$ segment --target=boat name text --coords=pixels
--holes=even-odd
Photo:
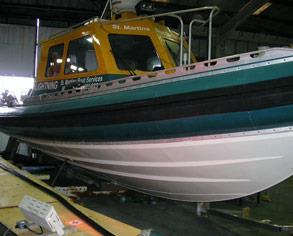
[[[56,90],[58,87],[58,81],[51,81],[53,82],[48,82],[36,83],[35,88],[35,90]]]
[[[147,27],[137,26],[123,25],[123,28],[122,26],[117,24],[113,24],[112,27],[115,30],[125,30],[140,31],[150,31],[150,28]]]

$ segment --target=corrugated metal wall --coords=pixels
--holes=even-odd
[[[35,31],[35,27],[25,26],[21,26],[0,24],[0,76],[16,76],[33,77],[34,51]],[[40,27],[40,39],[42,40],[47,38],[51,35],[62,30],[63,29],[58,28],[54,28]],[[9,137],[0,132],[0,151],[3,151],[5,148]],[[0,87],[0,91],[2,90]]]
[[[0,76],[18,76],[33,77],[34,52],[35,32],[35,27],[25,26],[20,26],[0,24]],[[50,35],[57,32],[63,30],[54,28],[41,27],[40,32],[40,38],[41,40],[46,38]]]

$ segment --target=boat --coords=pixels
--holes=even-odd
[[[198,63],[191,52],[191,39],[188,44],[181,33],[176,33],[171,30],[160,20],[153,20],[168,15],[180,20],[179,13],[208,11],[207,19],[196,19],[190,23],[189,32],[190,38],[193,22],[212,25],[212,18],[218,11],[218,7],[207,7],[143,16],[138,16],[126,6],[120,12],[107,21],[103,17],[91,19],[53,37],[42,43],[38,74],[32,94],[24,102],[23,106],[0,108],[0,131],[12,136],[38,150],[78,166],[97,172],[112,181],[128,188],[155,196],[181,201],[202,202],[212,202],[240,198],[264,190],[290,177],[293,172],[293,154],[291,146],[293,142],[293,50],[289,48],[271,48],[215,59],[211,59],[211,35],[209,35],[209,59]]]

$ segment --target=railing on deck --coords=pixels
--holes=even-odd
[[[180,24],[180,66],[186,64],[183,60],[183,55],[184,29],[184,25],[181,15],[185,13],[202,12],[209,12],[209,17],[206,19],[194,19],[190,22],[189,27],[189,31],[188,33],[189,37],[188,59],[187,61],[189,65],[191,62],[191,55],[192,33],[192,27],[194,23],[198,23],[201,25],[205,25],[209,22],[208,37],[208,60],[211,60],[212,42],[212,23],[213,17],[217,15],[221,10],[216,6],[208,6],[206,7],[194,8],[183,10],[168,12],[164,13],[145,16],[128,19],[121,19],[116,21],[110,20],[106,20],[102,18],[105,13],[105,8],[101,18],[95,17],[80,23],[71,27],[66,30],[53,35],[50,38],[59,36],[67,33],[72,30],[81,26],[87,25],[91,23],[98,22],[103,22],[103,24],[112,24],[116,22],[119,23],[123,23],[143,20],[146,19],[154,19],[158,17],[162,17],[167,16],[175,18],[179,20]]]

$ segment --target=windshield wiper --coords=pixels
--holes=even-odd
[[[135,71],[131,69],[131,67],[127,61],[122,57],[118,54],[116,55],[115,56],[112,50],[110,50],[110,51],[114,57],[114,58],[117,57],[118,57],[118,58],[124,65],[127,69],[125,69],[129,72],[130,76],[132,76],[136,75]],[[117,62],[116,63],[117,65]]]

